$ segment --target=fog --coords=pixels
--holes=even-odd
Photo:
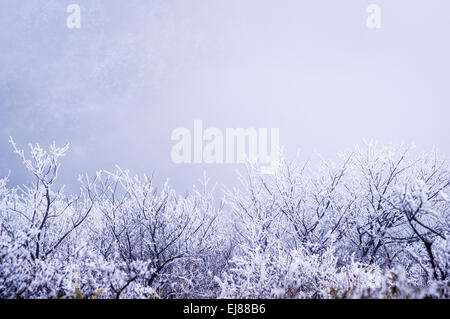
[[[11,183],[24,183],[26,175],[7,141],[11,135],[23,149],[29,141],[46,147],[53,139],[59,144],[72,143],[62,168],[61,181],[74,188],[78,173],[92,173],[99,169],[113,170],[116,164],[137,173],[154,173],[159,183],[169,178],[170,184],[181,192],[188,191],[204,170],[219,183],[234,183],[234,171],[243,166],[227,164],[174,164],[170,157],[172,145],[171,132],[178,127],[193,129],[194,120],[202,120],[205,126],[220,128],[279,128],[281,144],[290,157],[299,150],[307,156],[316,152],[330,158],[366,139],[374,139],[382,143],[414,142],[419,150],[428,151],[434,144],[445,157],[450,153],[448,121],[450,117],[450,2],[444,0],[348,1],[246,1],[202,0],[180,1],[114,0],[32,1],[2,0],[0,6],[0,177],[11,173]],[[75,2],[81,7],[81,29],[68,29],[66,6]],[[368,29],[366,7],[373,2],[381,7],[381,29]]]

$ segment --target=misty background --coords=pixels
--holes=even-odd
[[[340,1],[187,0],[181,1],[149,0],[52,0],[0,0],[0,177],[11,171],[11,184],[26,182],[29,177],[8,143],[8,137],[12,135],[20,147],[25,149],[30,141],[46,147],[54,140],[60,145],[70,142],[71,146],[60,173],[61,182],[75,188],[78,173],[92,173],[100,169],[113,170],[115,163],[138,174],[155,172],[157,182],[162,183],[167,177],[174,188],[183,193],[206,171],[213,180],[229,184],[235,180],[234,170],[242,165],[173,164],[170,157],[171,148],[176,142],[170,139],[172,130],[178,127],[193,129],[194,119],[202,119],[204,127],[231,128],[280,128],[280,143],[290,156],[300,150],[308,156],[315,152],[330,158],[366,139],[374,139],[382,143],[414,142],[419,150],[428,152],[434,144],[446,158],[450,152],[449,124],[450,112],[450,2],[446,0]],[[81,29],[68,29],[66,7],[73,2],[81,6]],[[368,29],[366,8],[371,2],[381,6],[381,29]]]

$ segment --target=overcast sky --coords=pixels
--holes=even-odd
[[[0,176],[12,171],[12,182],[22,182],[23,176],[19,161],[10,150],[8,138],[11,134],[22,148],[29,142],[47,145],[55,139],[58,144],[71,143],[71,148],[63,163],[62,180],[70,185],[78,173],[113,168],[115,163],[136,173],[155,172],[159,180],[168,179],[180,192],[189,189],[205,168],[215,180],[229,182],[236,165],[173,164],[170,157],[172,130],[178,127],[193,128],[194,119],[203,120],[204,126],[222,128],[280,128],[280,143],[292,155],[299,149],[305,154],[316,152],[329,157],[367,139],[375,139],[383,143],[414,142],[420,150],[428,150],[435,144],[445,157],[450,153],[450,0],[426,0],[367,1],[359,0],[328,1],[196,0],[187,1],[151,0],[86,0],[82,1],[0,0]],[[81,6],[81,29],[68,29],[66,7],[73,2]],[[381,29],[368,29],[366,8],[371,2],[381,6]]]

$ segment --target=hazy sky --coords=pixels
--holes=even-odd
[[[209,0],[174,1],[166,0],[86,0],[82,1],[0,0],[0,176],[12,171],[12,181],[22,181],[22,170],[7,141],[11,134],[23,148],[29,141],[47,145],[54,140],[60,144],[71,141],[71,148],[63,163],[62,181],[70,184],[80,172],[93,172],[99,168],[112,169],[116,163],[137,173],[154,171],[161,181],[169,176],[171,184],[181,191],[189,189],[205,168],[215,180],[229,181],[236,166],[228,165],[173,164],[169,152],[175,143],[170,140],[171,131],[178,126],[192,129],[194,119],[203,120],[204,125],[221,128],[280,128],[280,142],[292,155],[299,149],[308,154],[316,151],[328,157],[366,139],[376,139],[383,143],[415,142],[419,149],[428,150],[435,144],[445,157],[450,153],[450,0],[398,0],[394,1],[332,0],[289,1]],[[81,6],[81,29],[68,29],[66,7],[73,2]],[[371,2],[381,6],[381,29],[368,29],[366,8]]]

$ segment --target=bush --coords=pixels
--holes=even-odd
[[[379,147],[372,143],[346,153],[336,162],[319,161],[315,168],[306,162],[281,160],[275,174],[265,175],[249,164],[246,173],[240,176],[241,186],[224,190],[224,200],[218,205],[213,195],[215,191],[205,176],[199,189],[195,187],[190,195],[178,196],[166,182],[158,192],[150,176],[131,176],[129,172],[118,168],[115,172],[99,171],[94,177],[80,176],[80,193],[67,196],[63,188],[55,189],[61,160],[69,146],[58,148],[53,144],[47,152],[38,145],[30,145],[30,158],[11,140],[11,144],[34,180],[28,185],[8,187],[8,178],[0,179],[0,298],[429,298],[449,298],[449,257],[450,203],[449,199],[450,175],[446,162],[439,159],[436,152],[414,157],[408,147]]]

